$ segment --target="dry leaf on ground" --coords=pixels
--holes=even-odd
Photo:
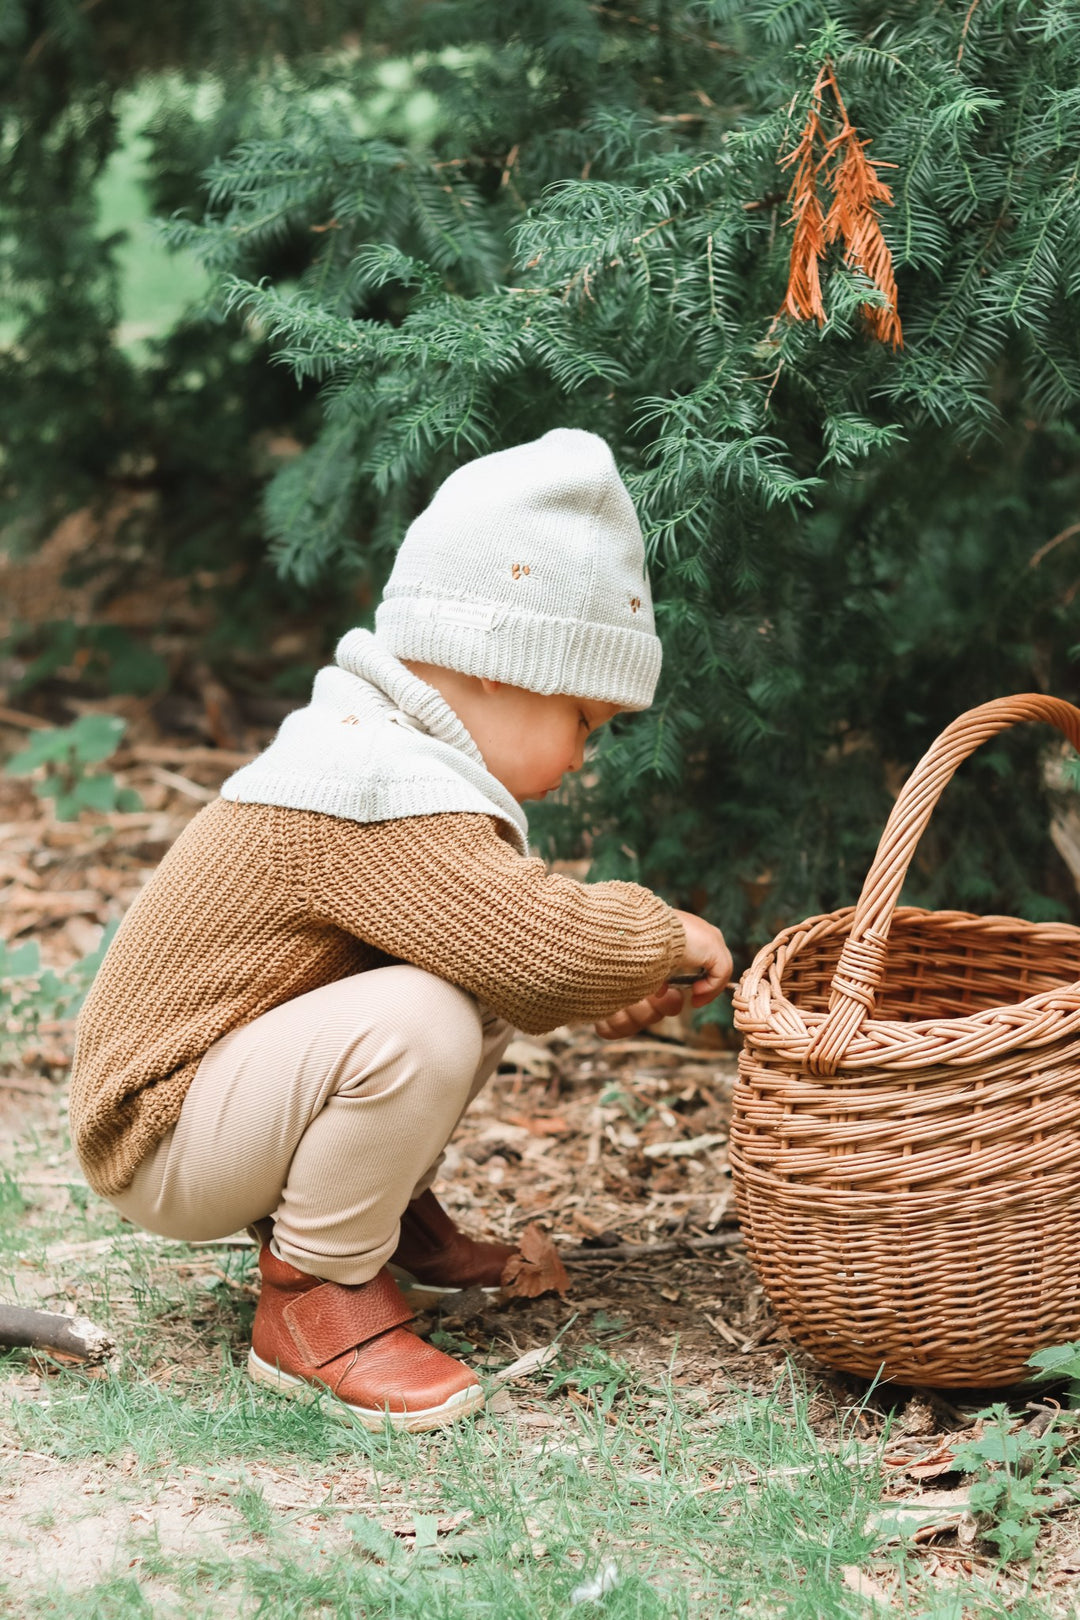
[[[497,1374],[496,1379],[501,1382],[529,1376],[545,1367],[556,1358],[560,1349],[556,1342],[535,1348],[527,1352]]]
[[[518,1252],[510,1257],[502,1271],[502,1289],[512,1297],[534,1298],[549,1291],[565,1294],[570,1286],[566,1270],[550,1237],[540,1226],[534,1222],[526,1226],[518,1239]]]

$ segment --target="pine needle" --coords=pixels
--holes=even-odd
[[[830,243],[842,242],[847,266],[863,273],[882,294],[886,305],[865,303],[862,307],[871,335],[897,349],[903,345],[891,253],[882,235],[877,206],[893,204],[892,191],[877,172],[880,165],[865,155],[869,140],[860,138],[847,113],[830,61],[823,63],[814,85],[806,124],[795,147],[779,161],[784,168],[795,167],[788,198],[794,230],[788,285],[781,311],[794,319],[815,319],[820,327],[826,317],[821,291],[820,264]],[[827,140],[824,131],[824,92],[831,90],[842,125],[837,133]],[[823,213],[818,186],[822,185],[833,195],[827,214]]]
[[[825,252],[824,216],[818,196],[817,172],[823,160],[815,154],[823,136],[820,119],[821,104],[820,73],[805,128],[796,146],[780,163],[784,169],[793,165],[795,170],[788,198],[792,208],[792,220],[795,225],[788,286],[782,309],[796,319],[815,318],[820,326],[825,320],[818,265]]]

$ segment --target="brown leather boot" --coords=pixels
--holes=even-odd
[[[439,1427],[476,1412],[484,1403],[483,1389],[471,1369],[417,1337],[402,1325],[415,1316],[385,1267],[368,1283],[351,1286],[313,1278],[280,1259],[265,1244],[258,1260],[263,1283],[254,1321],[248,1371],[252,1379],[293,1397],[312,1399],[319,1385],[331,1391],[344,1406],[339,1414],[367,1429],[380,1430],[388,1420],[392,1427],[413,1431]]]
[[[408,1293],[419,1301],[475,1287],[494,1293],[499,1288],[503,1269],[507,1261],[516,1251],[512,1245],[471,1238],[461,1231],[431,1191],[427,1190],[408,1205],[402,1217],[399,1244],[390,1261],[390,1267]]]

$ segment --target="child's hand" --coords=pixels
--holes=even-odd
[[[613,1039],[634,1035],[643,1028],[665,1017],[680,1012],[683,1004],[681,992],[673,987],[665,985],[658,991],[629,1007],[620,1010],[595,1024],[595,1030],[603,1039]]]
[[[686,936],[686,949],[677,967],[678,974],[695,974],[695,981],[691,989],[691,1002],[694,1007],[703,1006],[717,997],[728,983],[733,967],[732,958],[720,930],[693,914],[677,912]],[[631,1036],[653,1023],[681,1011],[683,1003],[681,991],[666,984],[659,991],[631,1006],[620,1010],[595,1025],[596,1032],[605,1040]]]
[[[679,974],[692,974],[696,976],[691,991],[691,1002],[694,1007],[700,1007],[714,1000],[729,982],[733,968],[732,958],[721,931],[697,915],[684,912],[676,912],[683,926],[686,938],[686,950],[676,970]]]

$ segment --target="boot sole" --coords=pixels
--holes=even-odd
[[[335,1397],[328,1386],[314,1384],[263,1361],[252,1349],[248,1355],[247,1370],[252,1381],[305,1404],[323,1396],[332,1396],[327,1409],[342,1421],[374,1431],[382,1431],[388,1422],[393,1429],[415,1432],[448,1425],[472,1415],[484,1406],[485,1396],[481,1385],[471,1385],[457,1392],[438,1406],[401,1412],[386,1409],[366,1408]]]

